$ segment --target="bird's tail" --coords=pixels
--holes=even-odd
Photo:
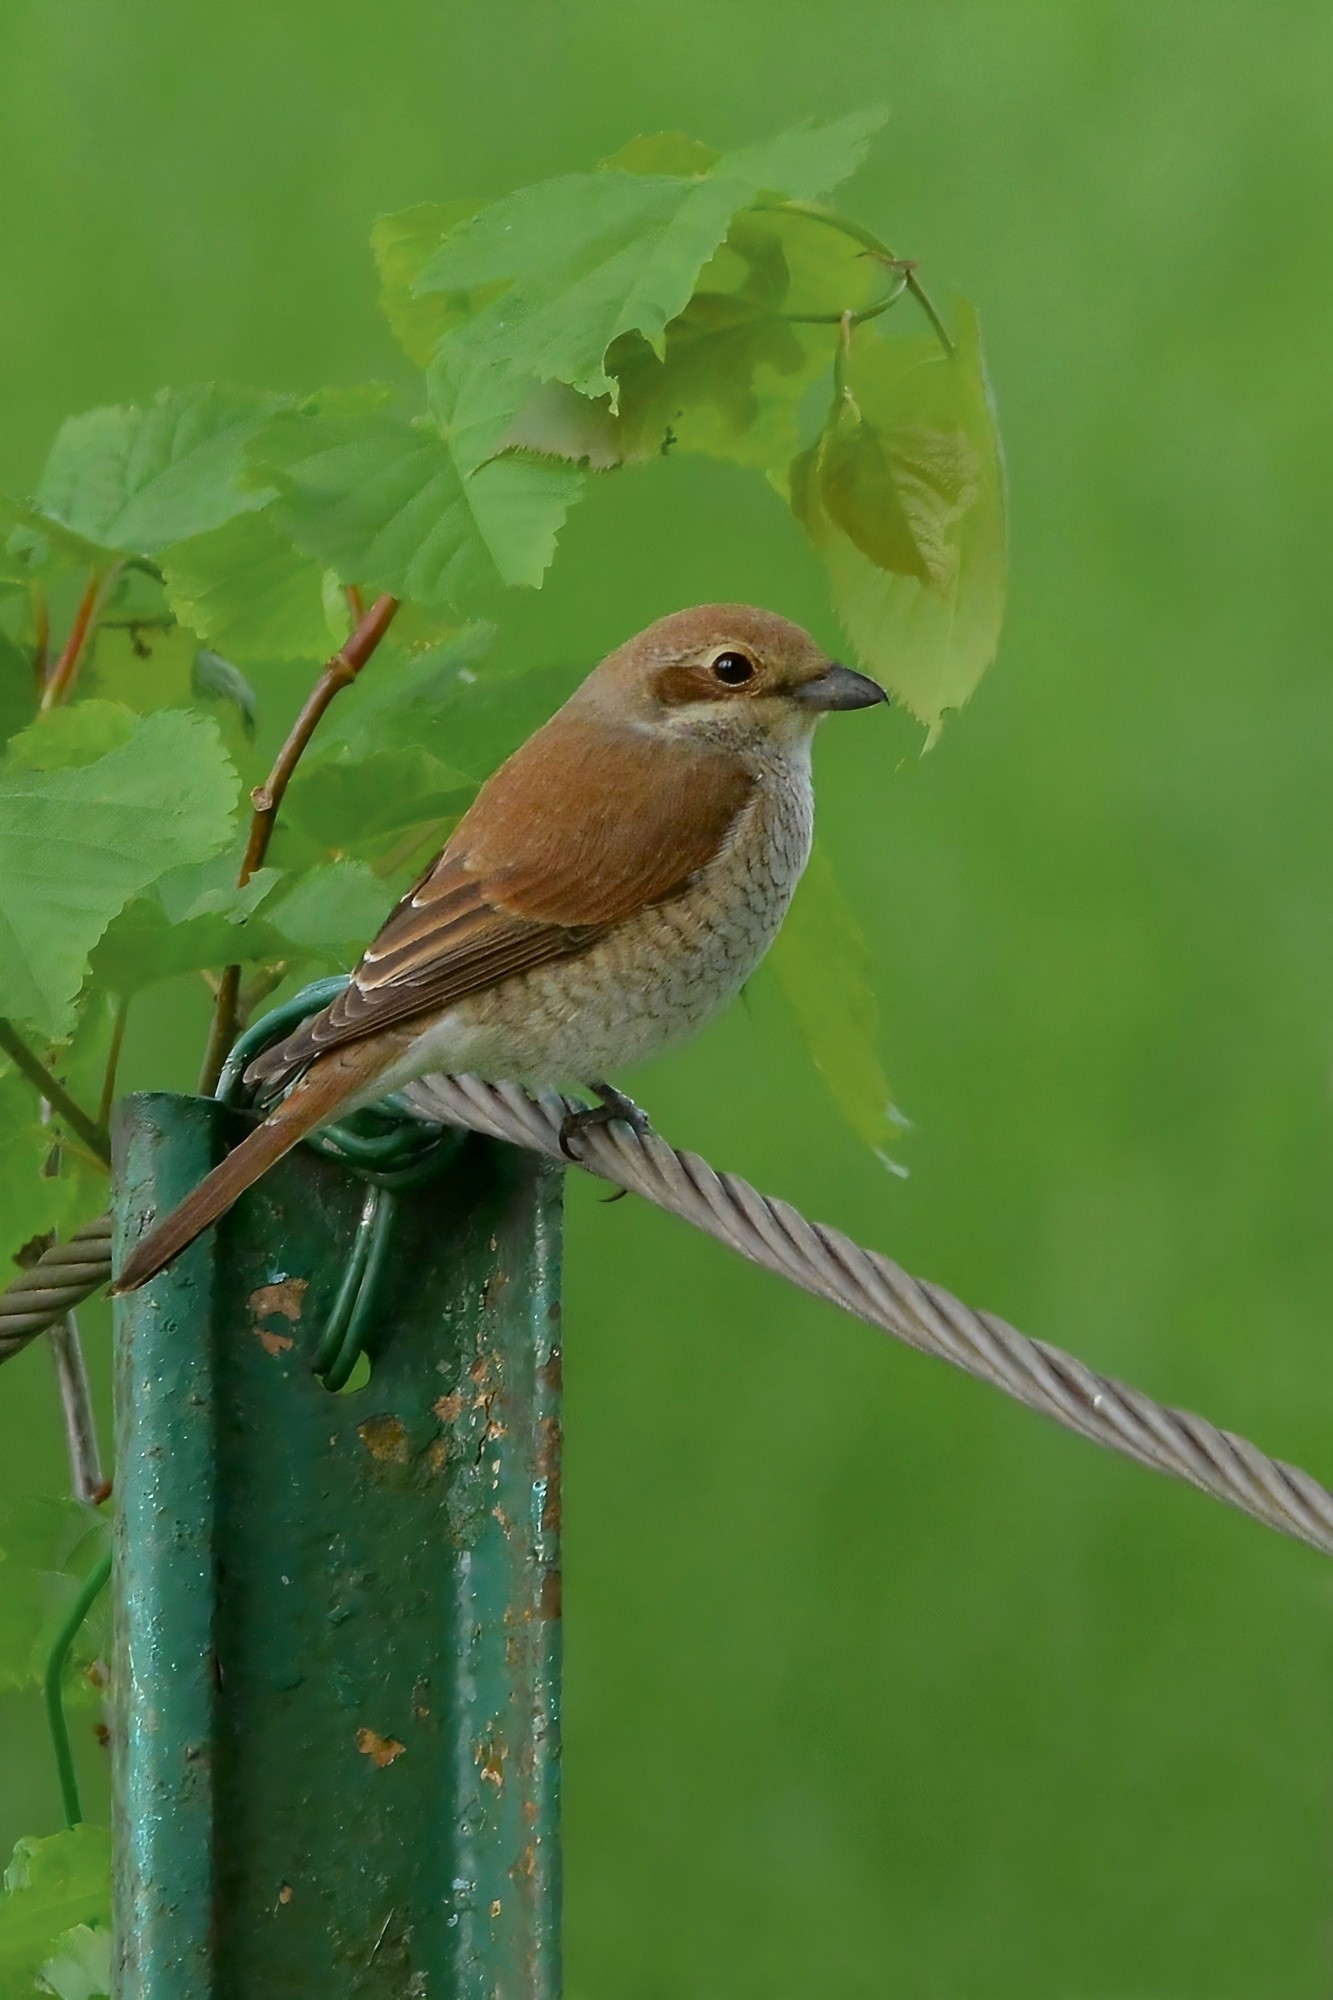
[[[134,1248],[112,1288],[112,1296],[134,1291],[156,1276],[216,1220],[270,1167],[371,1079],[384,1060],[367,1061],[371,1052],[364,1048],[343,1050],[315,1064],[271,1114],[214,1168],[197,1187]]]

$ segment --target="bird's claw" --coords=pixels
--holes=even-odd
[[[638,1138],[651,1134],[651,1124],[646,1114],[629,1098],[608,1084],[595,1082],[591,1087],[600,1100],[598,1104],[568,1112],[563,1119],[558,1136],[559,1147],[564,1157],[577,1165],[577,1156],[571,1149],[570,1141],[582,1132],[618,1121],[628,1124]]]

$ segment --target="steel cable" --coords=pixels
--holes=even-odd
[[[994,1314],[972,1310],[939,1286],[913,1278],[882,1253],[867,1251],[833,1228],[811,1223],[788,1203],[766,1197],[735,1175],[716,1173],[703,1159],[621,1122],[582,1130],[576,1138],[580,1166],[699,1228],[748,1259],[925,1353],[936,1356],[1095,1443],[1199,1489],[1287,1535],[1333,1555],[1333,1496],[1307,1472],[1266,1456],[1251,1443],[1193,1414],[1165,1406],[1043,1341],[1027,1338]],[[410,1111],[423,1120],[472,1130],[565,1163],[558,1137],[570,1103],[551,1093],[536,1099],[512,1084],[491,1085],[466,1076],[421,1079],[402,1094]],[[47,1254],[0,1296],[0,1361],[6,1358],[110,1278],[110,1221],[101,1217]]]

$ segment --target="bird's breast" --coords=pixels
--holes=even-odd
[[[431,1053],[423,1046],[413,1067],[463,1071],[545,1087],[606,1078],[693,1034],[739,992],[776,936],[810,852],[813,810],[808,771],[798,764],[763,772],[730,837],[680,894],[630,916],[579,957],[538,968],[460,1003],[428,1031]]]

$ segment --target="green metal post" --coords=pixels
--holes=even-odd
[[[117,1342],[117,2000],[554,2000],[559,1991],[559,1174],[526,1155],[470,1137],[436,1182],[400,1198],[368,1345],[371,1379],[359,1390],[330,1394],[309,1367],[360,1217],[365,1187],[337,1165],[301,1148],[267,1175],[222,1224],[146,1290],[119,1303]],[[122,1244],[173,1204],[244,1130],[243,1120],[212,1101],[154,1095],[129,1100],[117,1128],[117,1227]]]

